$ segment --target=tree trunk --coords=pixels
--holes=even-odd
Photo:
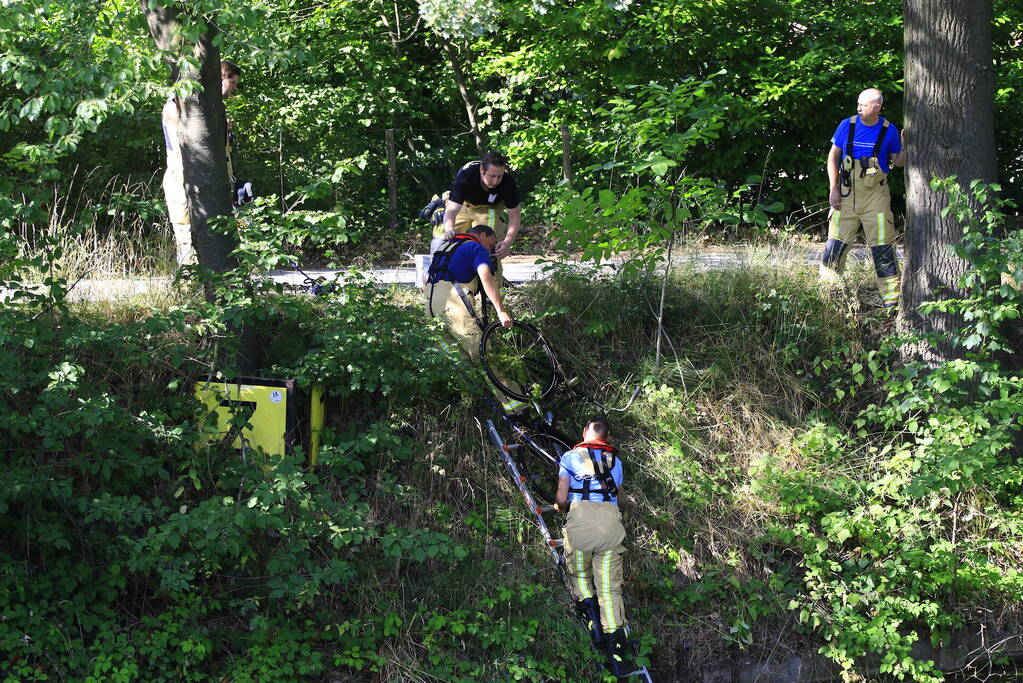
[[[392,235],[396,231],[398,222],[397,182],[396,163],[396,156],[394,136],[394,129],[388,128],[385,132],[385,136],[388,171],[389,224],[389,229]]]
[[[922,302],[962,297],[959,281],[969,264],[949,252],[946,245],[959,243],[963,227],[953,216],[941,217],[947,197],[930,189],[930,178],[957,175],[963,188],[973,179],[995,182],[997,171],[993,121],[992,0],[904,0],[905,74],[905,148],[907,160],[907,208],[905,245],[906,263],[903,277],[900,328],[907,332],[937,332],[943,339],[936,346],[910,345],[902,350],[905,360],[923,360],[932,366],[962,354],[950,341],[965,322],[956,316],[938,313],[923,316],[915,310]]]
[[[446,39],[440,37],[442,48],[450,63],[453,75],[465,107],[471,131],[475,139],[478,155],[483,156],[485,149],[485,139],[479,127],[476,117],[476,103],[468,87],[457,53]]]
[[[562,157],[563,177],[565,182],[570,186],[572,182],[571,152],[570,143],[571,142],[569,125],[562,123],[560,126],[560,130],[562,146]]]
[[[179,78],[197,81],[199,86],[186,96],[177,98],[178,135],[182,158],[182,168],[193,241],[199,264],[217,273],[224,273],[238,266],[231,254],[237,243],[233,235],[214,233],[207,223],[212,217],[231,215],[232,209],[230,181],[228,175],[226,149],[227,123],[221,88],[220,52],[214,41],[218,31],[215,25],[210,23],[192,46],[192,55],[199,63],[199,70],[189,67],[182,69]],[[180,9],[173,5],[158,5],[147,0],[141,0],[141,6],[157,47],[172,54],[182,50],[181,27],[178,18]],[[254,329],[247,325],[235,331],[240,340],[239,355],[234,360],[238,370],[244,373],[250,372],[258,363],[258,351]],[[208,301],[215,296],[208,284],[204,292]]]

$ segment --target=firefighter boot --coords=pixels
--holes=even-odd
[[[605,640],[608,659],[608,669],[611,674],[619,678],[627,676],[633,669],[630,659],[628,637],[623,627],[609,634],[605,634]]]
[[[604,634],[601,623],[599,605],[595,597],[590,597],[576,602],[576,611],[578,615],[585,623],[590,634],[593,646],[598,649],[602,647],[604,639]]]

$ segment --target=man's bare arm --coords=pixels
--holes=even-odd
[[[568,492],[570,484],[570,478],[567,476],[559,476],[558,489],[555,498],[558,510],[563,512],[568,510]]]
[[[507,328],[512,326],[512,319],[510,315],[506,310],[501,300],[498,286],[489,265],[482,264],[477,267],[477,272],[485,292],[493,304],[502,326]]]
[[[833,144],[828,156],[827,165],[827,170],[829,182],[829,203],[831,207],[836,210],[840,209],[841,203],[841,198],[839,186],[839,166],[841,162],[842,149]]]
[[[449,199],[445,201],[445,214],[443,223],[445,228],[444,239],[449,239],[455,235],[455,220],[459,212],[464,206]]]
[[[521,207],[519,206],[508,210],[508,228],[505,238],[496,245],[496,256],[499,258],[504,258],[509,255],[511,247],[519,229],[521,220]]]

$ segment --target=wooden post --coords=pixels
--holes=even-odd
[[[396,230],[398,221],[397,206],[397,188],[396,165],[396,158],[394,138],[394,129],[387,129],[385,134],[386,138],[388,173],[389,218],[389,226],[392,233]]]
[[[563,176],[566,183],[571,184],[572,180],[572,175],[570,149],[570,134],[569,127],[563,123],[560,127],[562,146],[562,154]]]

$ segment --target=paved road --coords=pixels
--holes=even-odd
[[[701,270],[740,266],[755,259],[784,261],[791,257],[789,253],[772,255],[762,250],[757,252],[735,251],[723,252],[689,252],[672,258],[677,267],[688,263]],[[428,268],[429,260],[425,255],[415,255],[416,265],[381,268],[373,268],[367,271],[374,280],[387,284],[415,285],[421,281],[423,271]],[[503,265],[505,277],[512,282],[527,282],[545,277],[550,264],[545,262],[539,262],[531,257],[514,257]],[[277,270],[270,274],[275,281],[296,285],[302,285],[306,278],[296,271]],[[322,277],[331,281],[344,276],[344,271],[316,269],[312,270],[306,269],[305,273],[314,278]],[[821,250],[807,250],[805,260],[807,265],[816,265],[820,260]],[[581,269],[594,268],[591,264],[574,263]],[[616,260],[609,263],[621,262]]]
[[[75,284],[68,297],[73,300],[122,300],[149,293],[168,290],[170,278],[140,278],[136,279],[105,279],[81,280]],[[756,249],[728,251],[684,251],[672,260],[678,266],[690,265],[698,271],[739,266],[747,263],[764,261],[780,263],[790,262],[793,256],[792,250],[776,251]],[[539,263],[527,257],[514,257],[504,265],[505,276],[512,282],[527,282],[545,277],[546,263]],[[417,267],[412,265],[393,267],[376,267],[365,270],[369,277],[382,284],[414,285],[417,281]],[[274,281],[299,286],[304,284],[305,276],[295,270],[274,270],[269,275]],[[346,270],[306,269],[305,273],[314,278],[323,277],[327,281],[343,279]],[[804,258],[805,265],[812,267],[820,262],[821,249],[807,249]],[[868,249],[854,249],[851,253],[852,259],[861,260],[868,258]],[[422,274],[425,257],[417,254],[416,261]],[[4,301],[7,293],[0,288],[0,304]],[[575,263],[578,268],[592,268],[592,265]]]

